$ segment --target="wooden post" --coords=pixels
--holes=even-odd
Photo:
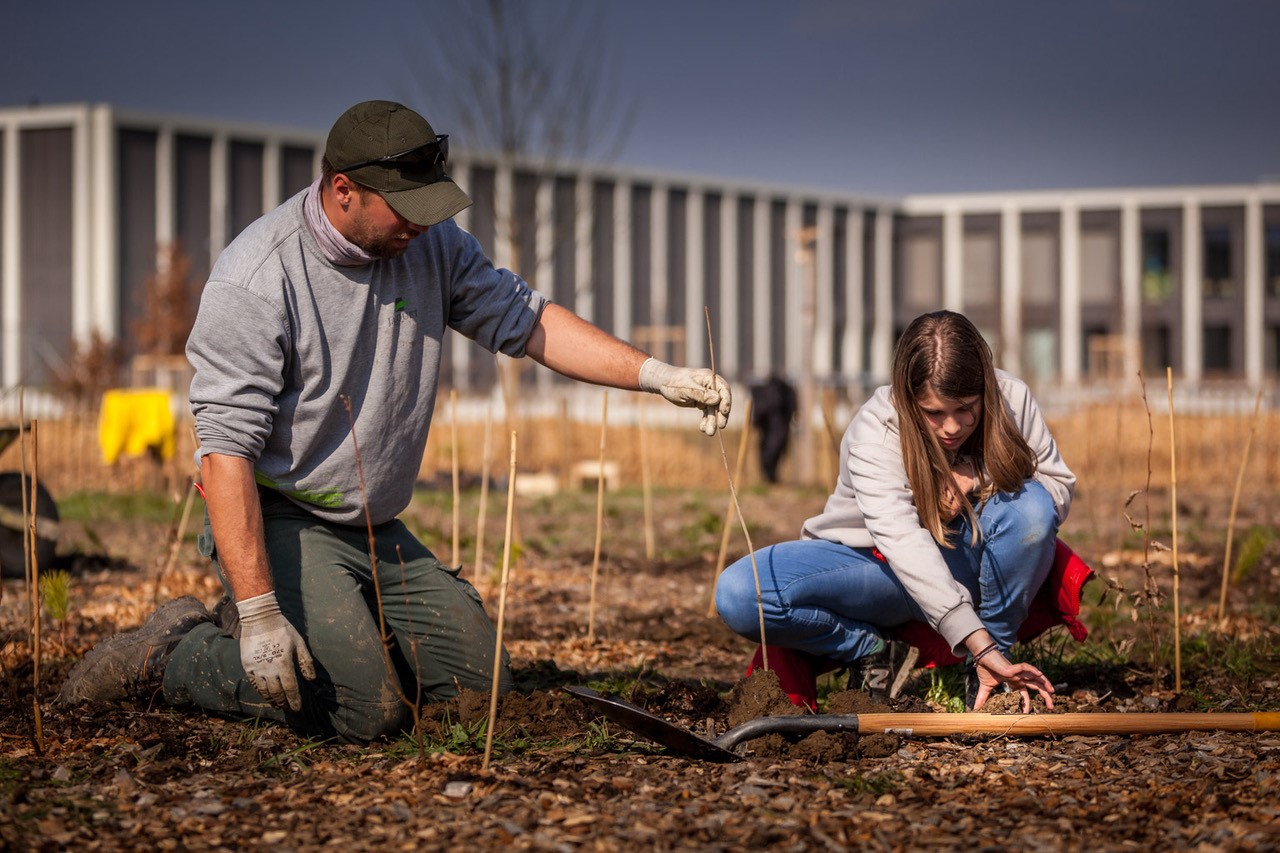
[[[456,567],[460,565],[460,484],[457,405],[457,389],[450,389],[451,451],[451,466],[453,502],[452,511],[452,557],[451,566]]]
[[[1174,635],[1175,665],[1175,693],[1181,693],[1180,602],[1179,594],[1180,578],[1178,555],[1178,520],[1176,458],[1176,445],[1174,427],[1174,408],[1172,371],[1171,367],[1166,367],[1169,411],[1171,486],[1171,512],[1172,534]]]
[[[595,641],[594,624],[596,609],[598,571],[601,551],[605,478],[604,473],[607,415],[607,403],[608,395],[606,391],[603,396],[601,427],[599,447],[599,466],[597,484],[597,499],[596,528],[591,576],[587,639],[589,644]]]
[[[496,635],[492,675],[491,694],[486,739],[482,768],[487,770],[489,766],[497,714],[497,707],[502,661],[502,647],[507,591],[509,582],[515,488],[517,468],[517,435],[513,430],[510,435],[509,473],[503,559],[499,598],[499,607],[496,628]]]
[[[488,495],[489,491],[492,417],[492,403],[486,409],[481,470],[481,481],[480,502],[478,511],[474,573],[477,579],[483,577],[483,567]]]
[[[648,452],[646,412],[648,395],[642,395],[639,405],[639,436],[641,463],[643,516],[646,559],[652,561],[655,557],[656,551],[655,534],[653,520],[653,507],[650,465]]]
[[[711,591],[707,613],[709,617],[716,615],[715,596],[719,573],[724,571],[731,527],[735,519],[735,502],[732,496],[728,499],[722,527],[720,543],[710,587]],[[743,417],[743,426],[739,443],[734,476],[735,482],[740,482],[744,470],[751,429],[752,400],[748,397]]]

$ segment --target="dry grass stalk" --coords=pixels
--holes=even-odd
[[[452,507],[452,566],[460,566],[460,510],[461,504],[458,441],[457,395],[456,389],[450,389],[451,461],[452,493],[453,498]]]
[[[1221,630],[1225,617],[1225,608],[1229,577],[1229,569],[1232,550],[1233,536],[1240,495],[1252,443],[1255,434],[1263,391],[1259,389],[1256,395],[1254,408],[1234,490],[1228,519],[1224,559],[1217,619]]]
[[[713,568],[714,573],[710,585],[710,595],[707,614],[710,618],[716,615],[715,595],[719,575],[724,571],[732,525],[735,520],[735,502],[731,496],[727,501],[721,532],[719,548],[715,564]],[[753,401],[748,399],[743,416],[744,425],[740,438],[734,473],[734,482],[741,482],[748,448],[751,429],[751,417]]]
[[[762,663],[763,669],[768,670],[769,666],[762,598],[758,569],[754,549],[746,522],[741,510],[734,479],[729,467],[722,430],[717,430],[716,434],[732,500],[743,531],[752,568],[757,602]],[[710,367],[714,378],[716,373],[712,327],[708,308],[704,305],[709,351]]]
[[[647,560],[653,560],[656,553],[655,533],[653,519],[653,503],[651,483],[651,474],[648,450],[648,434],[646,413],[647,409],[647,396],[641,398],[639,409],[639,439],[641,462],[641,471],[645,551]]]
[[[606,391],[603,395],[599,450],[599,465],[597,483],[596,525],[591,576],[587,639],[588,643],[594,642],[595,636],[594,628],[596,608],[598,572],[601,552],[605,478],[604,472],[608,402],[608,395]]]
[[[1170,443],[1171,525],[1173,572],[1174,650],[1175,693],[1181,693],[1180,600],[1180,575],[1178,557],[1178,526],[1176,455],[1175,428],[1172,372],[1171,367],[1167,367],[1167,380],[1169,415]]]
[[[1140,526],[1143,537],[1143,567],[1145,575],[1145,585],[1141,601],[1145,602],[1153,651],[1159,647],[1154,611],[1159,601],[1159,589],[1152,570],[1151,555],[1152,541],[1150,537],[1150,497],[1152,473],[1152,461],[1154,441],[1154,425],[1144,376],[1139,370],[1140,389],[1148,426],[1147,459],[1147,473],[1145,486],[1142,492],[1144,500],[1144,521]],[[1158,673],[1153,672],[1153,680],[1159,682]]]
[[[502,647],[507,591],[509,582],[513,524],[515,487],[517,472],[517,434],[512,430],[510,437],[509,470],[507,504],[501,578],[499,590],[499,600],[490,703],[482,770],[489,767],[496,724],[498,696],[502,656]]]
[[[181,515],[174,533],[167,560],[155,581],[153,596],[153,601],[159,601],[163,581],[172,571],[176,563],[189,521],[196,492],[194,481],[188,479],[185,500]]]
[[[390,680],[400,700],[410,711],[413,717],[414,731],[418,738],[420,759],[426,758],[420,723],[421,717],[420,692],[416,684],[412,693],[415,698],[410,699],[401,682],[391,655],[392,641],[387,629],[376,549],[376,542],[368,506],[367,493],[363,473],[362,459],[354,426],[354,419],[350,397],[340,396],[347,413],[351,435],[366,528],[371,575],[373,581],[377,608],[379,635],[382,641],[384,663]]]

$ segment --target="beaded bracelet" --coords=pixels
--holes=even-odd
[[[975,664],[983,657],[998,647],[998,643],[993,642],[973,656],[971,662]]]

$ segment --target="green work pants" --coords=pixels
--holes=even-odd
[[[302,636],[316,663],[317,679],[308,682],[298,673],[303,700],[300,712],[275,709],[256,692],[243,671],[238,640],[213,623],[199,625],[178,644],[166,668],[163,684],[165,699],[174,704],[193,704],[214,712],[282,721],[304,734],[362,743],[411,727],[413,718],[407,701],[435,701],[455,697],[459,688],[489,692],[492,685],[496,632],[474,587],[443,564],[397,520],[373,528],[377,568],[376,584],[371,566],[368,529],[324,522],[277,493],[260,488],[267,550],[280,609]],[[211,560],[229,590],[206,515],[198,549]],[[513,687],[508,655],[502,652],[500,691]],[[379,615],[385,621],[388,643],[382,641]]]

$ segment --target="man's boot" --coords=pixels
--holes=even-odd
[[[116,701],[125,699],[149,697],[160,689],[164,671],[178,642],[199,624],[212,620],[204,605],[193,596],[184,596],[162,605],[136,630],[116,634],[97,644],[72,668],[59,694],[58,703],[69,705],[90,701]]]

